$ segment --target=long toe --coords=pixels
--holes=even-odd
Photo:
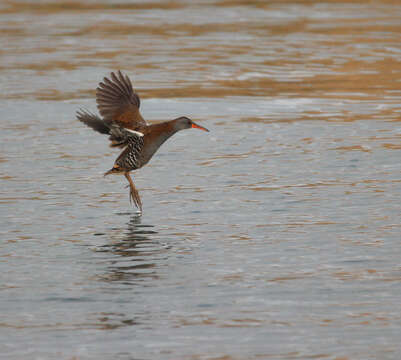
[[[136,207],[142,212],[142,203],[138,192],[134,187],[132,195],[133,201]]]
[[[126,177],[129,183],[130,189],[129,195],[130,201],[130,203],[134,202],[135,205],[140,211],[142,214],[142,204],[138,191],[137,191],[133,182],[128,172],[126,173],[125,174],[125,178]]]
[[[131,187],[130,190],[129,194],[130,202],[131,203],[133,202],[136,207],[142,212],[142,203],[138,192],[135,187]]]

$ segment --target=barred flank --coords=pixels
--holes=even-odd
[[[137,137],[130,137],[128,140],[128,144],[126,148],[120,155],[116,161],[116,164],[128,171],[136,169],[142,167],[139,160],[139,156],[142,150],[144,143],[143,137]]]

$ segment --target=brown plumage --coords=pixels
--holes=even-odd
[[[178,131],[189,128],[197,128],[208,132],[207,129],[196,124],[187,117],[180,117],[176,119],[152,125],[148,125],[140,114],[140,99],[133,89],[130,79],[119,71],[111,74],[111,80],[105,77],[99,84],[96,93],[96,101],[101,117],[84,110],[77,111],[77,119],[101,134],[108,134],[111,146],[124,148],[116,160],[112,169],[106,172],[105,176],[111,174],[122,174],[128,179],[130,190],[130,198],[142,213],[142,202],[129,173],[133,170],[139,169],[147,163],[162,144],[170,137]]]

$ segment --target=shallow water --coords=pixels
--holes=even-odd
[[[398,359],[401,348],[400,282],[401,146],[400,98],[401,64],[401,9],[395,1],[312,2],[308,1],[214,1],[104,2],[42,1],[33,6],[27,1],[8,0],[0,6],[1,107],[0,190],[0,317],[1,358],[15,359]],[[109,148],[106,139],[75,121],[75,111],[82,106],[95,111],[94,90],[103,76],[119,68],[131,76],[142,99],[141,112],[151,123],[187,114],[212,132],[182,131],[166,143],[147,166],[133,174],[145,206],[141,218],[130,205],[124,177],[102,177],[119,153]]]

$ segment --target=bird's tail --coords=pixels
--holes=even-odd
[[[110,129],[108,125],[98,116],[86,110],[82,109],[80,109],[76,114],[78,120],[85,124],[89,127],[98,132],[102,134],[110,134]]]
[[[106,176],[112,174],[122,174],[125,172],[116,164],[115,164],[112,169],[111,169],[105,173],[104,172],[104,176]]]

